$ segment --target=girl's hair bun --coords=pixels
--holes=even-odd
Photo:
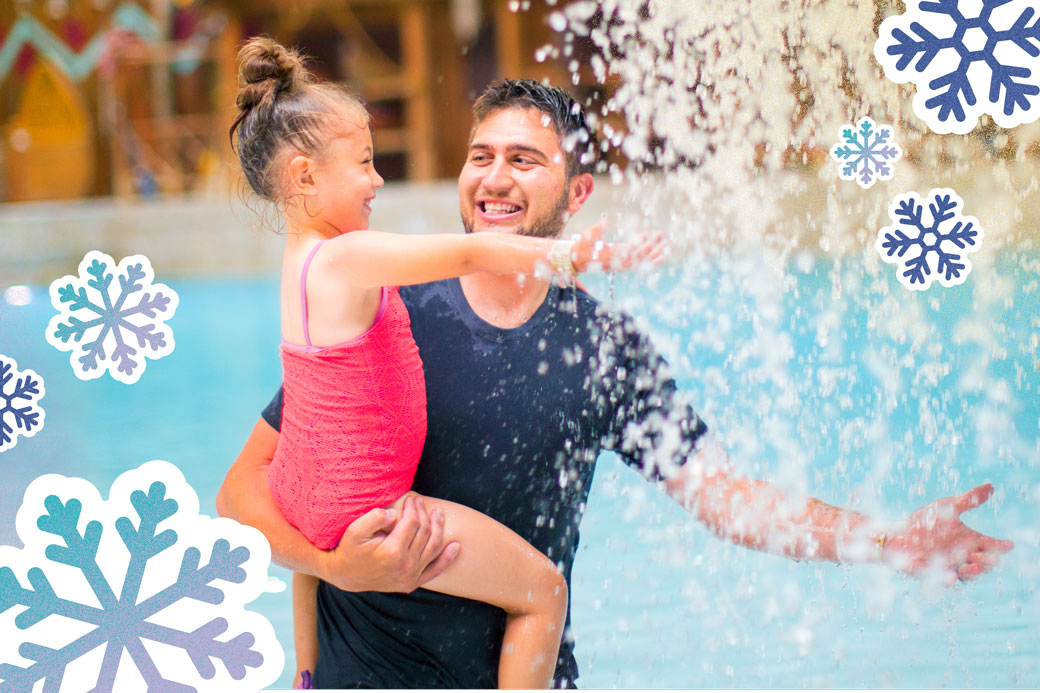
[[[238,113],[228,132],[231,144],[241,163],[243,172],[252,190],[264,199],[275,201],[282,200],[282,175],[277,169],[283,152],[289,149],[311,156],[323,151],[346,117],[356,116],[362,124],[368,124],[368,115],[360,101],[341,87],[325,82],[316,83],[300,54],[267,37],[249,39],[238,53],[239,88],[236,100]]]
[[[241,49],[238,55],[239,77],[240,86],[235,103],[241,112],[258,107],[264,109],[270,108],[278,96],[283,93],[291,93],[313,80],[310,72],[304,67],[302,57],[294,50],[286,47],[267,37],[257,37],[248,41]]]

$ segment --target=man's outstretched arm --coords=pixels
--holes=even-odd
[[[409,498],[402,507],[399,520],[394,510],[374,509],[349,525],[338,547],[330,551],[318,549],[284,518],[271,496],[267,482],[267,471],[276,450],[279,433],[262,418],[257,423],[238,457],[232,465],[217,496],[217,511],[221,515],[258,529],[270,542],[274,561],[292,570],[316,576],[346,591],[410,592],[442,572],[458,553],[458,544],[443,547],[443,518],[427,513],[420,500]]]
[[[667,492],[721,538],[746,547],[799,559],[814,559],[845,563],[884,562],[909,575],[920,575],[926,571],[937,571],[947,583],[971,579],[998,565],[1002,555],[1013,548],[1013,544],[978,533],[962,523],[959,515],[982,504],[992,495],[993,487],[987,483],[962,495],[932,502],[896,525],[883,526],[864,514],[832,506],[813,498],[793,498],[774,486],[732,473],[722,446],[706,440],[692,459],[664,484]]]

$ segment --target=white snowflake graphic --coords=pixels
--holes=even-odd
[[[881,228],[875,245],[883,260],[899,266],[898,279],[907,288],[913,290],[927,290],[934,279],[948,287],[963,283],[972,269],[966,254],[977,250],[985,232],[976,218],[958,214],[964,202],[951,188],[932,189],[927,196],[930,222],[924,220],[924,200],[915,192],[908,192],[896,197],[888,210],[894,225]]]
[[[71,351],[70,360],[74,373],[82,380],[98,378],[107,370],[115,379],[127,384],[135,384],[145,370],[145,358],[157,359],[172,353],[174,346],[172,330],[163,323],[174,315],[178,302],[177,294],[163,284],[153,283],[154,273],[148,258],[142,255],[126,257],[117,265],[111,257],[98,251],[89,251],[79,265],[79,276],[66,276],[51,283],[50,292],[52,305],[60,311],[48,324],[46,340],[61,351]],[[118,277],[118,287],[112,286]]]
[[[19,436],[32,437],[43,428],[45,415],[44,411],[39,405],[39,400],[43,398],[45,391],[43,380],[37,373],[28,369],[19,372],[15,360],[0,353],[0,453],[15,447]]]
[[[831,148],[831,156],[842,165],[839,170],[839,177],[843,180],[854,180],[864,189],[868,189],[878,180],[890,180],[894,174],[893,164],[902,156],[902,150],[890,141],[893,132],[890,126],[879,126],[869,117],[863,117],[856,126],[850,124],[843,127],[840,141]]]
[[[24,549],[0,546],[0,663],[0,687],[5,691],[158,691],[184,693],[191,691],[256,691],[274,682],[283,669],[284,654],[267,619],[244,608],[264,590],[270,557],[269,545],[259,532],[232,521],[199,516],[198,497],[175,466],[156,460],[121,475],[114,483],[107,502],[88,481],[48,474],[30,484],[15,523]],[[234,637],[218,639],[230,630]]]
[[[886,19],[881,25],[874,52],[888,77],[898,83],[913,81],[918,87],[913,103],[914,111],[934,132],[965,134],[975,127],[981,114],[990,114],[998,126],[1009,128],[1040,118],[1040,19],[1036,18],[1037,0],[908,0],[906,13]]]

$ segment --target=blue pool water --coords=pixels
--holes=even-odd
[[[645,320],[698,409],[727,442],[740,466],[791,490],[805,490],[827,501],[898,519],[930,500],[991,480],[999,489],[991,502],[967,516],[968,524],[1017,544],[999,569],[976,583],[939,591],[878,566],[854,568],[788,561],[723,544],[609,454],[601,457],[583,526],[572,591],[573,628],[583,687],[1040,687],[1040,394],[1036,275],[1016,256],[988,273],[1009,278],[991,300],[980,289],[987,275],[978,272],[962,287],[912,296],[893,281],[870,281],[811,258],[792,268],[784,291],[770,297],[710,266],[652,282],[633,280],[612,287],[621,305]],[[199,493],[203,513],[212,513],[219,483],[279,381],[277,288],[274,280],[162,280],[179,292],[174,354],[150,364],[138,384],[126,386],[107,378],[80,382],[71,372],[67,356],[44,343],[43,332],[53,311],[41,286],[28,306],[0,305],[0,351],[46,379],[46,428],[0,456],[0,543],[17,543],[12,523],[25,488],[34,477],[48,472],[86,478],[105,493],[118,474],[154,458],[174,462]],[[252,605],[274,624],[292,665],[289,596],[266,594]],[[591,284],[601,297],[611,293],[603,279]],[[288,665],[279,685],[288,686],[292,673]],[[288,581],[288,572],[273,566],[272,574]]]

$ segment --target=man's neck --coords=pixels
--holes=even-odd
[[[527,276],[513,275],[499,275],[487,273],[476,273],[460,277],[460,283],[468,304],[480,318],[497,327],[507,329],[518,327],[529,320],[545,300],[550,285],[550,281]]]

